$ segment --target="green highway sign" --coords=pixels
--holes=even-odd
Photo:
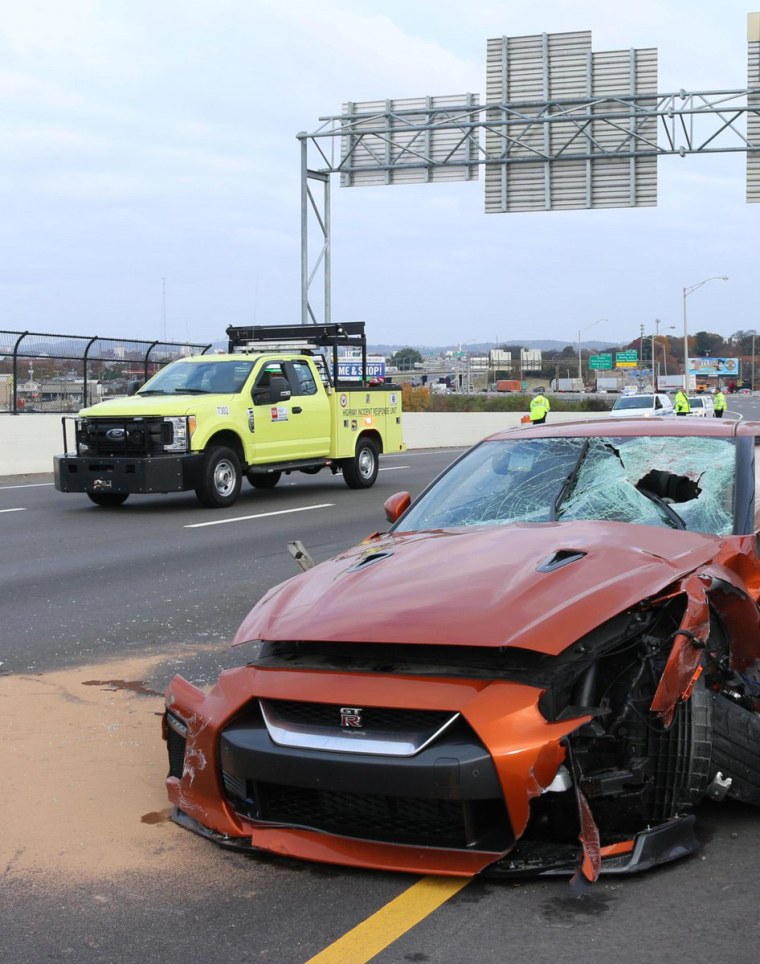
[[[612,367],[612,353],[604,353],[606,354],[591,355],[589,359],[589,367],[594,370],[610,370]]]
[[[634,349],[616,352],[615,359],[615,367],[637,367],[638,363],[638,354],[637,350]]]

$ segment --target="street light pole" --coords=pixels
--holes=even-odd
[[[720,280],[725,281],[729,280],[727,276],[712,276],[692,285],[683,288],[683,337],[684,341],[683,386],[684,392],[688,392],[689,386],[688,343],[687,301],[687,296],[712,280]]]
[[[601,318],[582,329],[578,328],[578,379],[582,390],[583,383],[582,370],[581,337],[581,332],[589,329],[602,321],[608,321],[608,318]]]

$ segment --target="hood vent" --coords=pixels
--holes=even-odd
[[[553,572],[581,559],[585,557],[586,552],[575,549],[559,549],[543,560],[536,568],[536,572]]]
[[[367,555],[346,570],[348,572],[356,572],[361,571],[376,563],[392,556],[393,553],[389,551],[380,551]]]

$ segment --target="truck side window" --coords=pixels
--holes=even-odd
[[[285,364],[277,361],[272,361],[267,363],[257,377],[253,389],[253,399],[255,404],[269,404],[269,389],[272,376],[277,376],[285,379],[292,389],[291,379],[289,379]]]
[[[297,381],[297,385],[294,394],[303,395],[312,395],[317,393],[317,386],[310,367],[307,362],[297,360],[290,362]]]

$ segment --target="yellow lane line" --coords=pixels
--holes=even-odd
[[[472,877],[437,877],[429,876],[420,880],[382,908],[308,961],[305,964],[365,964],[444,903],[469,883]]]

